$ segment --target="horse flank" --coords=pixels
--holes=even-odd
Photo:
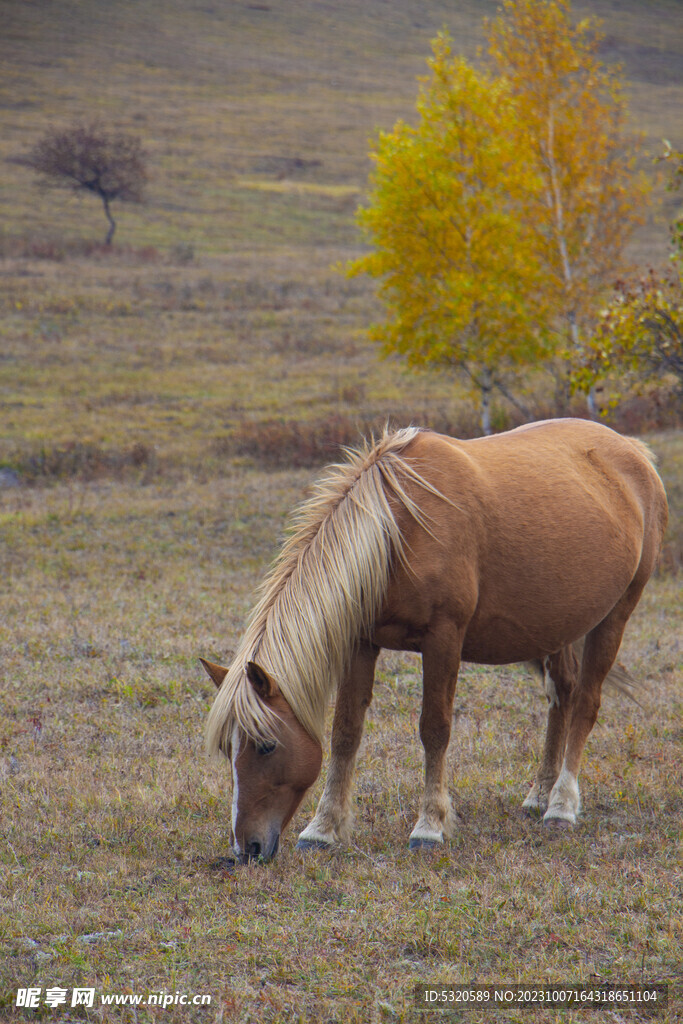
[[[234,726],[257,742],[273,741],[278,719],[256,695],[246,676],[247,661],[255,661],[273,677],[297,719],[312,737],[321,741],[328,700],[346,671],[354,647],[369,631],[385,597],[394,559],[405,561],[404,545],[390,499],[398,502],[428,531],[428,521],[404,487],[408,480],[442,497],[400,454],[418,433],[418,428],[410,427],[391,433],[386,430],[380,440],[346,452],[347,462],[332,467],[315,486],[313,496],[303,504],[293,518],[293,531],[260,587],[260,597],[251,614],[244,636],[212,707],[205,730],[208,753],[227,752]]]

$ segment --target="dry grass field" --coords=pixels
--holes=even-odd
[[[201,731],[212,685],[199,674],[197,653],[223,661],[243,622],[251,588],[273,548],[286,509],[299,498],[309,473],[234,471],[208,481],[76,483],[14,491],[2,500],[3,718],[0,732],[4,847],[2,854],[2,1000],[9,1020],[17,986],[92,986],[98,993],[210,993],[212,1009],[91,1010],[89,1020],[359,1021],[417,1020],[410,995],[415,982],[681,981],[681,713],[681,576],[655,579],[629,629],[622,657],[637,677],[651,681],[642,709],[619,698],[605,699],[600,724],[589,743],[582,780],[585,814],[576,831],[555,836],[522,815],[520,806],[538,759],[545,699],[523,669],[465,669],[460,684],[452,759],[453,785],[461,818],[457,837],[436,856],[419,857],[406,850],[421,787],[421,751],[417,735],[420,683],[416,658],[384,655],[359,763],[354,844],[339,854],[299,859],[292,844],[320,792],[320,782],[297,816],[274,865],[227,871],[216,861],[229,853],[230,792],[227,769],[204,762]],[[508,1020],[585,1020],[589,1012],[545,1014],[522,1010]],[[663,437],[655,445],[681,457],[680,440]],[[680,1003],[660,1019],[677,1021]],[[606,1019],[642,1020],[633,1013]]]
[[[0,470],[0,528],[0,1020],[136,1022],[358,1022],[451,1020],[634,1022],[650,1018],[644,1009],[418,1012],[411,994],[416,983],[669,983],[670,1001],[653,1019],[683,1020],[683,752],[683,604],[683,435],[651,408],[633,410],[622,426],[645,433],[657,453],[673,509],[663,564],[630,624],[621,658],[648,686],[640,706],[607,696],[584,760],[582,821],[574,832],[549,834],[520,811],[538,759],[546,700],[523,668],[465,668],[459,689],[450,765],[460,823],[456,837],[435,855],[415,856],[406,847],[422,787],[419,663],[413,656],[383,655],[359,762],[354,842],[340,853],[298,857],[293,843],[321,791],[325,772],[299,812],[273,865],[229,870],[230,771],[203,758],[202,730],[212,693],[196,659],[228,660],[248,612],[255,586],[281,542],[288,510],[302,498],[318,465],[362,428],[392,416],[471,434],[477,419],[459,385],[379,360],[364,332],[377,310],[368,282],[345,279],[334,267],[359,251],[352,215],[367,179],[367,137],[410,112],[430,39],[444,23],[469,56],[482,40],[481,16],[495,13],[495,2],[209,2],[7,2],[0,9]],[[49,125],[91,116],[141,135],[151,157],[148,202],[120,209],[114,250],[100,246],[106,224],[96,202],[37,187],[19,158]],[[678,146],[683,95],[683,7],[675,0],[576,3],[605,19],[605,57],[623,62],[635,120],[656,153],[662,135]],[[102,995],[211,995],[211,1006],[104,1006]],[[632,258],[642,264],[665,257],[667,205],[637,238]],[[15,1006],[19,987],[41,989],[36,1010]],[[74,987],[95,989],[94,1007],[68,1006]],[[69,993],[66,1007],[43,1002],[53,987]],[[541,380],[534,382],[539,412],[547,411]]]

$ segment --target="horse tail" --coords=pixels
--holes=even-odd
[[[648,689],[645,681],[634,677],[622,663],[618,662],[613,665],[603,683],[604,687],[627,698],[641,707],[643,706],[638,698]],[[545,684],[545,667],[542,659],[535,659],[526,663],[529,670]],[[580,666],[582,656],[585,637],[571,644],[577,660]]]
[[[647,689],[647,685],[644,680],[635,678],[621,663],[616,663],[612,668],[605,679],[603,685],[612,691],[618,693],[632,701],[642,708],[643,706],[637,695],[642,695]]]

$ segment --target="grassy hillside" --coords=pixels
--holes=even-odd
[[[340,854],[299,861],[292,844],[321,791],[324,775],[305,802],[274,866],[226,870],[231,795],[228,771],[203,759],[202,730],[211,695],[196,658],[229,659],[266,565],[278,547],[287,512],[306,492],[313,463],[334,456],[336,443],[389,416],[472,433],[477,419],[460,384],[380,361],[364,334],[377,309],[367,281],[347,281],[333,267],[358,251],[353,213],[368,178],[367,137],[411,114],[430,39],[444,24],[470,57],[482,40],[481,21],[497,4],[472,0],[265,1],[91,0],[8,0],[0,6],[0,464],[19,485],[0,490],[0,1018],[142,1022],[416,1021],[411,988],[418,982],[666,981],[681,986],[681,723],[683,673],[679,568],[683,557],[683,438],[651,407],[626,410],[623,429],[648,431],[673,503],[663,573],[652,582],[626,636],[622,658],[650,687],[641,708],[611,698],[589,743],[582,783],[586,812],[576,832],[551,836],[518,809],[537,764],[545,702],[522,669],[465,669],[459,692],[451,777],[462,820],[457,837],[434,857],[416,858],[406,848],[421,788],[418,664],[413,656],[384,655],[360,759],[354,843]],[[119,209],[115,246],[102,249],[106,222],[96,201],[40,188],[18,160],[49,125],[93,116],[141,135],[150,155],[148,203]],[[636,128],[683,147],[683,7],[677,2],[595,2],[574,7],[605,19],[605,58],[623,62]],[[97,993],[209,993],[212,1007],[24,1009],[14,1007],[17,987],[94,987]],[[670,207],[639,236],[633,256],[643,262],[664,257]],[[509,1021],[603,1021],[604,1013],[524,1010]],[[680,1020],[681,987],[657,1020]],[[534,400],[540,413],[552,407],[538,380]]]
[[[149,151],[153,171],[147,206],[124,214],[121,233],[130,244],[168,247],[181,241],[204,253],[223,253],[247,246],[353,244],[356,236],[348,215],[367,179],[367,137],[413,112],[417,75],[424,74],[430,39],[445,25],[462,51],[473,58],[482,40],[482,17],[495,14],[496,2],[431,0],[430,4],[352,0],[341,5],[310,0],[256,4],[231,1],[220,4],[164,2],[160,0],[111,4],[98,0],[29,4],[11,1],[3,5],[3,30],[0,45],[5,91],[0,161],[21,154],[49,124],[97,116],[104,122],[139,131]],[[597,2],[575,5],[577,15],[592,13],[604,18],[605,60],[622,62],[628,82],[635,129],[644,131],[657,152],[662,136],[679,142],[683,51],[683,17],[677,0]],[[96,233],[97,214],[88,203],[42,195],[27,179],[26,170],[3,163],[3,230],[9,235],[57,236]],[[649,249],[663,251],[659,231],[651,231],[640,242]]]
[[[417,374],[380,360],[363,333],[377,312],[369,281],[346,281],[333,267],[358,250],[353,213],[367,181],[367,139],[377,129],[411,114],[430,39],[443,24],[471,57],[481,42],[483,15],[495,12],[495,4],[327,3],[260,4],[92,3],[5,3],[0,47],[5,87],[0,138],[2,225],[0,400],[3,404],[0,458],[28,478],[141,464],[214,472],[239,453],[277,460],[292,444],[264,420],[310,421],[315,435],[335,416],[339,426],[321,439],[319,457],[389,414],[471,434],[478,428],[465,391],[451,379]],[[140,134],[150,155],[148,203],[119,208],[117,242],[110,254],[97,245],[107,226],[97,199],[38,187],[32,174],[17,161],[49,125],[92,116]],[[605,59],[622,61],[632,97],[634,127],[647,133],[654,151],[665,134],[676,144],[683,87],[683,17],[676,3],[640,4],[592,4],[605,21]],[[641,262],[666,252],[667,229],[661,217],[641,234],[634,254]],[[536,381],[532,403],[540,416],[552,411],[549,382]],[[629,431],[668,425],[647,413],[623,424]]]

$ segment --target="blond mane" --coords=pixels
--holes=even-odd
[[[346,671],[355,645],[365,635],[369,635],[387,590],[392,564],[404,558],[404,545],[391,503],[398,501],[412,517],[428,529],[425,516],[404,488],[409,480],[432,493],[439,494],[400,454],[419,432],[413,427],[385,433],[379,441],[346,451],[346,462],[331,467],[315,487],[313,495],[294,515],[291,534],[261,586],[259,599],[251,614],[243,639],[208,716],[205,742],[209,753],[227,752],[234,727],[258,742],[274,739],[276,717],[257,696],[246,675],[247,662],[255,661],[274,678],[297,719],[311,736],[321,741],[328,700]]]

